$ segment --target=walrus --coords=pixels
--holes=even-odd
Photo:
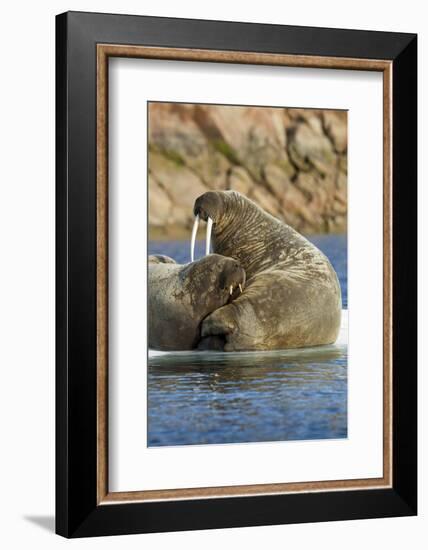
[[[166,256],[158,255],[149,256],[148,267],[148,328],[149,348],[160,350],[189,350],[196,347],[200,338],[200,328],[201,322],[207,315],[232,300],[244,290],[246,277],[244,271],[237,260],[213,254],[185,265],[175,263],[173,259]]]
[[[252,201],[236,191],[211,191],[203,194],[195,201],[194,208],[196,234],[199,218],[208,222],[207,237],[207,251],[210,247],[210,231],[212,231],[213,252],[238,260],[246,274],[246,286],[244,292],[231,303],[217,309],[205,318],[202,324],[200,350],[223,347],[224,351],[265,350],[297,348],[331,344],[337,339],[341,321],[341,289],[336,273],[327,257],[303,236],[286,224],[267,213]],[[191,248],[195,248],[193,238]]]
[[[171,263],[176,264],[177,262],[172,258],[168,256],[159,254],[155,254],[153,255],[149,255],[148,260],[148,264],[153,263],[157,264],[162,263],[162,264],[167,263]]]

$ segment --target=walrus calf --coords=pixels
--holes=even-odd
[[[238,260],[245,271],[247,280],[244,292],[231,303],[219,308],[207,317],[202,324],[200,348],[218,348],[222,341],[225,351],[284,349],[329,344],[336,340],[339,332],[341,319],[341,291],[337,276],[327,257],[304,237],[284,223],[265,212],[253,202],[236,191],[206,192],[196,200],[194,207],[196,228],[199,218],[208,222],[207,239],[207,250],[209,250],[210,232],[212,228],[214,252]]]
[[[245,272],[235,259],[224,257],[216,254],[212,254],[192,263],[182,265],[175,263],[173,259],[166,256],[150,256],[148,263],[148,322],[149,348],[161,350],[189,350],[196,347],[200,338],[200,329],[201,321],[209,314],[218,308],[226,304],[242,292],[245,284]]]

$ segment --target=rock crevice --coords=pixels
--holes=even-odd
[[[347,218],[347,112],[341,111],[306,109],[246,107],[168,103],[151,103],[149,107],[149,229],[152,237],[180,237],[188,232],[192,224],[192,208],[195,198],[209,189],[235,189],[257,202],[262,208],[304,233],[342,232],[346,230]]]

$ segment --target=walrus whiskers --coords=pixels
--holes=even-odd
[[[213,221],[210,216],[209,218],[208,216],[207,222],[206,241],[206,245],[205,254],[208,255],[210,254],[211,234],[212,232]]]
[[[196,237],[198,229],[199,221],[199,217],[198,213],[195,217],[195,218],[192,230],[191,241],[191,251],[190,249],[191,262],[195,261],[194,260],[194,254]]]

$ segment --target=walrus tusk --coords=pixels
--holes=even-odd
[[[240,282],[239,285],[240,292],[241,294],[243,290],[242,289],[242,285]]]
[[[206,245],[205,254],[208,255],[210,254],[211,232],[212,233],[213,220],[209,217],[208,216],[207,222],[206,241]]]
[[[194,260],[194,255],[196,238],[199,222],[199,217],[198,213],[195,217],[195,219],[192,230],[191,241],[191,251],[190,249],[191,262],[195,261]]]
[[[229,290],[231,296],[233,293],[233,287],[234,286],[230,285],[230,289]]]

